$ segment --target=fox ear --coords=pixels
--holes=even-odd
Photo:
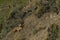
[[[17,30],[14,30],[14,32],[17,32]]]
[[[17,30],[20,32],[22,30]]]

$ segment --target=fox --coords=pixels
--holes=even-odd
[[[17,26],[19,27],[15,27],[13,30],[13,32],[20,32],[22,28],[21,25],[21,24]]]

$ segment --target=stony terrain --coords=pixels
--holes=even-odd
[[[60,40],[60,3],[59,5],[60,1],[60,0],[4,0],[6,1],[1,0],[0,3],[0,40]]]

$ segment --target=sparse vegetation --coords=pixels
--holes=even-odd
[[[60,26],[56,24],[52,24],[48,29],[48,36],[47,40],[56,40],[58,36],[59,27]]]
[[[14,11],[17,10],[18,12],[19,8],[21,8],[21,7],[23,8],[28,3],[28,0],[26,0],[24,1],[24,0],[0,0],[0,9],[2,9],[0,10],[0,24],[3,24],[3,26],[0,25],[0,36],[2,34],[2,37],[6,36],[6,34],[10,31],[16,26],[21,23],[21,19],[18,19],[20,17],[20,15]],[[15,13],[15,15],[13,14],[13,11]],[[1,32],[1,30],[3,30],[3,32]],[[13,15],[11,15],[12,13]],[[20,10],[22,10],[20,9]],[[9,18],[11,18],[9,19]],[[11,16],[11,17],[10,16]],[[19,16],[19,17],[18,16]],[[15,18],[15,19],[14,19]],[[17,18],[17,19],[16,18]],[[2,28],[3,27],[3,28]]]

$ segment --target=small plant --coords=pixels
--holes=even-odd
[[[33,34],[36,34],[39,30],[38,31],[37,29],[33,31]]]

